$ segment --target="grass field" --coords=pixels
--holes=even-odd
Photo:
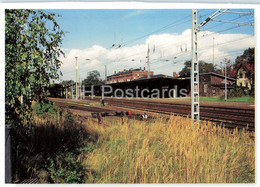
[[[228,102],[255,102],[255,99],[251,97],[247,96],[241,96],[243,97],[238,97],[227,99]],[[200,100],[203,101],[225,101],[225,99],[220,97],[200,97]]]
[[[98,140],[94,149],[92,143],[88,146],[92,151],[79,156],[88,171],[84,183],[253,183],[255,180],[255,151],[254,134],[248,132],[235,130],[234,132],[209,124],[204,123],[191,129],[190,119],[179,117],[172,117],[167,122],[162,118],[153,122],[148,122],[132,120],[120,120],[109,124],[109,127],[104,128],[87,121],[86,126],[88,132],[98,135]]]
[[[133,119],[117,118],[104,118],[104,126],[99,125],[96,119],[88,118],[83,120],[77,112],[72,112],[67,109],[62,110],[49,102],[43,105],[35,104],[34,109],[34,116],[29,126],[21,126],[13,136],[14,147],[13,151],[17,157],[14,161],[13,168],[19,175],[15,177],[21,181],[33,177],[38,178],[41,183],[255,183],[255,147],[254,132],[240,131],[236,130],[232,131],[204,122],[191,128],[191,119],[172,115],[168,121],[159,115],[157,119],[146,121],[141,121]]]

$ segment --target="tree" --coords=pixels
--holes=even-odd
[[[65,80],[64,82],[63,80],[61,84],[64,85],[70,85],[74,84],[74,81],[72,80]]]
[[[215,67],[214,66],[212,63],[207,63],[203,61],[199,61],[199,73],[206,73],[211,72],[220,73],[220,70]],[[190,73],[191,61],[189,60],[190,61],[185,61],[183,69],[179,72],[179,75],[182,77],[190,77]]]
[[[5,100],[6,118],[7,121],[15,121],[30,114],[32,101],[36,96],[40,101],[44,98],[48,88],[50,85],[50,80],[59,78],[58,71],[61,64],[59,57],[64,54],[60,48],[60,47],[64,33],[60,28],[55,19],[56,15],[52,13],[48,13],[48,14],[41,10],[7,9],[5,13],[5,79],[5,90],[6,102]]]
[[[225,70],[226,68],[227,77],[235,78],[236,76],[235,74],[234,76],[233,64],[230,59],[224,58],[223,61],[220,62],[221,66],[221,70],[220,70],[222,75],[225,76]]]
[[[82,84],[86,86],[97,85],[101,85],[101,81],[102,82],[100,78],[100,73],[96,70],[92,70],[94,71],[89,72],[87,77],[82,81]]]
[[[245,63],[254,66],[255,62],[255,48],[249,48],[245,50],[244,49],[243,55],[239,56],[238,55],[235,61],[235,64],[238,66]]]

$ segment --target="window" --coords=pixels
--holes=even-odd
[[[207,93],[208,85],[206,84],[204,84],[204,93]]]
[[[240,86],[242,87],[242,82],[240,82]]]
[[[212,93],[215,94],[216,92],[215,88],[214,90],[213,88]]]
[[[246,82],[246,86],[248,89],[248,82]]]
[[[239,78],[243,78],[243,73],[241,71],[239,74]]]

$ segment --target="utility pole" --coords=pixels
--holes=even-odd
[[[149,43],[148,45],[147,58],[147,66],[148,74],[147,78],[150,79],[151,78],[150,73],[150,56],[149,58],[150,54],[150,52]]]
[[[83,83],[83,99],[85,99],[85,85]]]
[[[224,61],[225,59],[225,101],[227,101],[227,60],[225,57]]]
[[[76,101],[78,98],[78,93],[77,80],[77,72],[78,68],[77,59],[79,57],[75,57],[76,61]]]
[[[73,81],[72,84],[71,89],[72,95],[72,99],[74,99],[73,86]]]
[[[81,72],[79,75],[79,99],[81,99],[81,85],[80,78]]]
[[[192,39],[191,44],[192,50],[191,57],[192,55],[191,70],[191,97],[192,103],[191,108],[192,126],[193,129],[193,125],[194,121],[196,121],[198,125],[199,123],[200,116],[199,113],[199,65],[198,61],[197,42],[197,35],[198,31],[197,22],[197,9],[192,9]]]
[[[68,99],[68,88],[66,84],[66,99]]]
[[[104,106],[104,82],[102,79],[101,92],[101,106]]]
[[[213,36],[213,68],[215,64],[214,63],[214,42],[215,38]]]
[[[105,82],[107,82],[107,65],[105,65]]]

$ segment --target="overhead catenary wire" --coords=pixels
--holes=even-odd
[[[136,55],[136,56],[140,55],[141,57],[141,55],[146,56],[141,53],[143,53],[146,51],[143,52],[138,53],[140,54],[134,54],[130,56],[127,56],[130,57],[134,57]],[[217,33],[217,31],[211,34],[209,34],[203,37],[209,37],[207,36],[213,35]],[[166,47],[170,46],[168,47],[173,47],[170,45],[172,45],[169,41],[170,44],[168,46],[162,46],[163,47],[167,50],[168,48]],[[119,59],[119,61],[121,60],[125,60],[123,59],[127,60],[126,59],[128,57],[124,57],[124,58]],[[95,67],[98,67],[103,65],[95,65]],[[106,63],[106,64],[115,63],[113,62],[108,62],[110,63]],[[181,41],[178,43],[182,43],[185,41]],[[235,19],[237,19],[241,18],[239,17],[237,18]],[[229,29],[224,29],[226,31]],[[167,26],[164,27],[167,29]],[[176,43],[172,44],[175,45],[176,45]],[[171,56],[175,56],[177,55],[173,55]],[[224,24],[226,23],[221,23]],[[232,27],[235,28],[237,27]],[[163,29],[162,27],[161,29]]]
[[[144,53],[145,51],[144,52],[141,52],[137,54],[134,54],[127,57],[120,58],[119,61],[136,55]],[[187,41],[182,41],[180,43],[183,42],[183,43]],[[159,28],[157,31],[160,30]],[[154,34],[156,31],[153,32]],[[163,27],[164,28],[168,26]],[[169,26],[169,25],[172,25],[170,24],[168,25]],[[221,25],[220,23],[219,25]],[[146,36],[150,34],[148,34]],[[186,16],[189,17],[189,16]],[[188,42],[188,39],[187,42]],[[209,13],[208,13],[209,14]],[[206,15],[207,15],[207,14]],[[240,18],[240,17],[239,18]],[[183,18],[184,19],[184,18]],[[161,28],[162,29],[162,28]],[[217,31],[218,32],[218,31]]]
[[[216,46],[226,45],[231,43],[239,41],[253,37],[254,36],[249,36],[241,38],[240,38],[233,40],[232,40],[225,42],[216,44]],[[183,55],[186,55],[186,53],[177,53],[170,56],[164,58],[167,59],[165,58],[169,59],[176,57],[179,57]],[[211,48],[211,45],[207,45],[209,46],[205,46],[201,48],[198,49],[201,51],[209,50],[208,49],[210,46]],[[153,59],[153,62],[152,60],[151,65],[154,65],[156,61],[157,62],[160,62],[161,59]],[[104,66],[105,65],[101,64],[99,65],[95,65],[95,67],[99,66],[100,68]],[[66,74],[73,74],[76,72],[72,71],[69,73],[70,72],[66,72]],[[80,71],[78,72],[80,73],[84,73],[84,70]],[[189,50],[186,52],[190,52],[190,48]],[[157,68],[161,68],[159,67],[161,66],[157,67]]]
[[[230,27],[230,28],[218,31],[215,33],[210,34],[205,36],[200,36],[203,37],[208,37],[217,33],[219,33],[223,32],[237,28],[239,27],[237,26],[232,26],[234,27]],[[203,48],[199,48],[200,51],[202,51],[206,49],[209,49],[207,48],[211,46],[207,46]],[[101,67],[105,66],[102,64],[98,64],[96,65],[95,66],[95,67],[99,66]],[[178,53],[174,55],[172,55],[173,57],[178,55]],[[131,57],[135,55],[137,54],[135,54],[133,55],[127,57],[127,58]],[[107,65],[112,63],[114,62],[109,62],[111,63],[106,63]],[[125,58],[121,58],[121,60],[126,59],[126,56]],[[67,74],[70,72],[62,72]],[[140,52],[142,53],[138,53],[141,54],[143,55],[143,52]],[[178,43],[176,44],[178,44],[182,42],[184,41],[182,41]],[[75,71],[69,71],[72,73]],[[240,40],[241,39],[238,39],[234,41]],[[186,51],[189,52],[190,52],[190,50]],[[221,45],[223,44],[219,44],[217,45]],[[83,74],[84,69],[82,72]],[[250,35],[249,38],[251,37]],[[229,42],[224,42],[227,43]],[[187,41],[189,41],[188,39]]]
[[[248,36],[250,37],[245,37],[233,40],[226,42],[224,42],[217,45],[225,45],[235,42],[250,38],[253,36]],[[204,48],[199,48],[198,50],[202,51],[207,50],[209,50],[207,49],[211,46],[209,45],[207,46],[202,47]],[[153,65],[155,63],[152,62],[151,64]],[[161,66],[158,67],[157,65],[157,68],[161,68]],[[178,56],[178,54],[177,54],[173,56]],[[154,62],[159,62],[158,58],[157,61]],[[190,52],[190,51],[191,50],[187,51]],[[210,54],[209,56],[211,56]],[[168,59],[170,59],[169,57]]]
[[[173,63],[172,62],[170,63],[171,62],[162,65],[156,68],[162,68],[167,66],[167,67],[171,66],[169,67],[173,66],[171,67],[176,67],[176,65],[183,64],[187,61],[191,60],[189,59],[191,58],[187,59],[178,60]],[[228,51],[229,55],[225,57],[227,57],[231,56],[230,53],[234,54],[232,53],[237,54],[239,52],[243,53],[242,52],[246,49],[239,49],[241,50],[232,51]],[[222,54],[218,54],[220,55],[216,55],[216,57],[223,57]],[[206,60],[206,58],[201,58],[203,59],[199,59],[203,61],[204,60]],[[209,56],[211,56],[210,54]]]
[[[213,35],[217,33],[220,33],[230,30],[241,27],[239,26],[234,26],[226,29],[213,32],[212,33],[205,36],[205,35],[202,37],[207,37]],[[131,55],[127,57],[120,58],[120,60],[121,60],[137,55],[145,53],[143,52],[139,52],[141,53]],[[185,43],[189,42],[189,38],[188,40],[180,41],[182,42],[175,43],[175,45],[177,45],[181,43]],[[222,24],[218,24],[218,26],[225,24],[226,23],[220,23]],[[173,42],[169,42],[166,44],[170,43],[169,44],[168,46],[172,45],[171,43]],[[238,19],[237,17],[236,19]],[[160,46],[162,46],[161,44]],[[162,49],[161,47],[160,49]]]
[[[189,21],[190,21],[190,17],[189,19],[190,16],[186,16],[186,17],[179,19],[181,20],[175,21],[161,28],[149,33],[136,38],[131,40],[125,41],[127,42],[122,43],[122,46],[120,47],[123,47],[141,39],[152,34],[160,32],[170,28],[173,27],[183,24]],[[179,23],[177,23],[184,20],[186,20],[186,21]],[[189,18],[188,20],[185,19]]]

